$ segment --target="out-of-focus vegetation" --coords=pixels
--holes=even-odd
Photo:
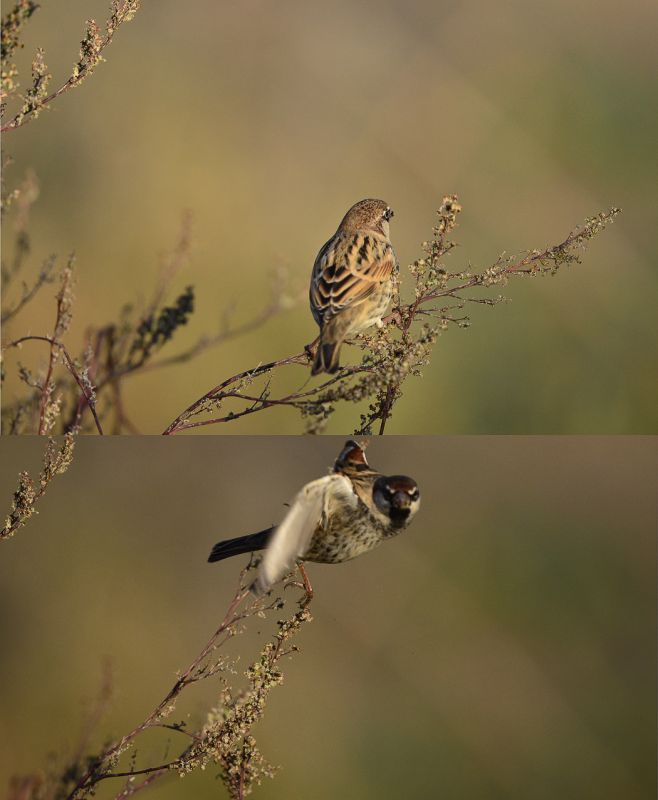
[[[52,253],[77,252],[77,308],[70,332],[76,353],[82,349],[85,323],[116,320],[125,302],[150,297],[157,275],[157,251],[173,240],[182,208],[193,209],[193,255],[180,284],[196,286],[196,314],[171,347],[186,348],[219,329],[227,307],[236,306],[235,321],[248,320],[268,303],[272,267],[287,267],[296,293],[305,289],[315,253],[351,202],[365,195],[382,196],[396,209],[392,235],[402,265],[414,260],[443,193],[453,190],[468,207],[458,238],[465,246],[452,255],[454,267],[487,266],[505,249],[521,250],[558,242],[565,231],[596,210],[618,205],[626,210],[621,223],[593,244],[584,264],[553,280],[514,286],[506,307],[476,309],[470,329],[443,335],[424,378],[410,381],[387,432],[638,432],[656,429],[656,338],[652,315],[658,280],[652,266],[658,247],[651,205],[657,176],[652,144],[658,127],[651,96],[657,62],[651,36],[657,16],[654,5],[634,0],[620,20],[617,7],[605,1],[594,10],[560,1],[543,8],[515,1],[494,7],[486,4],[389,3],[225,6],[201,1],[189,9],[167,0],[142,9],[121,32],[91,81],[59,98],[51,111],[6,137],[4,149],[16,159],[6,178],[18,181],[29,166],[40,176],[41,196],[32,213],[34,270]],[[238,339],[204,352],[192,361],[132,378],[123,398],[137,430],[162,430],[180,411],[222,379],[252,365],[296,352],[316,334],[307,308],[302,304]],[[27,73],[36,46],[44,48],[52,76],[67,76],[77,56],[81,19],[107,16],[106,2],[72,0],[64,10],[44,3],[25,28],[25,51],[15,59]],[[297,432],[300,421],[283,408],[217,428],[224,432]],[[4,336],[39,331],[52,316],[52,298],[46,286]],[[19,391],[14,353],[8,356],[3,404],[11,403]],[[353,429],[354,409],[338,411],[329,430]],[[301,368],[289,389],[296,390],[307,377]]]
[[[14,62],[14,56],[23,47],[22,36],[24,27],[40,7],[34,0],[14,0],[4,11],[2,18],[2,43],[1,54],[2,64],[1,97],[2,132],[9,132],[37,119],[41,112],[65,93],[78,86],[92,74],[98,65],[104,61],[103,54],[121,25],[132,20],[139,7],[140,0],[111,0],[106,20],[101,27],[95,19],[87,19],[77,59],[67,77],[53,90],[51,86],[52,75],[47,66],[43,47],[37,47],[32,63],[30,75],[27,79]]]
[[[644,438],[394,438],[372,441],[368,458],[379,470],[413,474],[423,492],[422,510],[407,532],[367,556],[339,566],[308,565],[315,592],[312,608],[315,620],[296,640],[304,652],[282,665],[286,682],[269,698],[267,715],[253,728],[262,754],[281,769],[253,797],[396,798],[409,795],[481,798],[578,797],[642,800],[655,797],[656,544],[655,537],[656,472],[655,443]],[[113,695],[91,737],[91,749],[130,730],[148,715],[221,621],[246,558],[209,566],[207,552],[217,539],[254,531],[280,518],[298,487],[330,466],[343,439],[243,440],[206,439],[78,441],[75,463],[40,502],[41,513],[2,548],[0,567],[0,725],[2,782],[49,767],[48,753],[66,756],[75,746],[101,686],[105,658],[111,661]],[[42,458],[42,442],[25,438],[2,441],[0,496],[9,497],[15,485],[15,464],[34,471]],[[173,773],[151,790],[158,798],[218,797],[214,767],[180,778]],[[218,698],[220,683],[209,678],[181,696],[171,720],[194,727]],[[154,730],[139,746],[138,762],[157,763],[176,752],[181,733]],[[242,671],[270,637],[270,622],[252,625],[237,641]],[[104,780],[97,797],[114,797],[122,784]]]
[[[38,512],[36,507],[44,495],[53,479],[67,471],[72,462],[75,443],[74,434],[67,434],[63,439],[60,446],[54,438],[49,438],[43,457],[43,462],[36,478],[32,477],[28,471],[23,470],[18,473],[18,485],[13,494],[13,498],[3,526],[0,530],[0,541],[10,538],[19,530]]]

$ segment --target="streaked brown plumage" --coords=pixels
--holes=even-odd
[[[419,507],[419,492],[416,482],[407,476],[385,476],[371,469],[366,460],[364,450],[351,439],[345,445],[335,464],[331,474],[307,484],[298,494],[281,524],[258,533],[220,542],[214,546],[208,560],[214,562],[233,555],[266,549],[252,590],[258,595],[265,593],[292,568],[297,561],[311,561],[323,563],[340,563],[372,550],[384,541],[397,535],[410,523]]]
[[[314,263],[309,294],[311,309],[315,320],[320,327],[320,338],[312,369],[313,375],[323,372],[334,373],[339,369],[339,356],[341,345],[347,338],[364,330],[374,324],[381,326],[381,319],[389,304],[393,288],[392,280],[397,264],[396,257],[389,239],[389,221],[394,213],[383,200],[365,199],[355,204],[346,214],[334,235],[321,249]]]

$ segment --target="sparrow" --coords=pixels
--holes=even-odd
[[[312,367],[312,375],[324,372],[332,374],[338,370],[340,349],[344,341],[374,324],[382,328],[382,318],[390,302],[393,290],[393,278],[397,265],[396,257],[389,239],[389,222],[394,213],[384,201],[376,199],[364,199],[352,206],[342,220],[336,232],[319,251],[312,270],[309,296],[312,314],[320,329],[319,342]]]
[[[353,440],[348,440],[336,461],[330,474],[307,483],[296,496],[281,523],[254,534],[221,541],[212,548],[208,561],[214,562],[236,555],[265,549],[255,581],[250,588],[257,597],[265,594],[299,562],[340,563],[354,558],[373,549],[386,540],[395,537],[407,527],[418,511],[421,496],[416,481],[404,475],[384,476],[369,467],[363,448]]]

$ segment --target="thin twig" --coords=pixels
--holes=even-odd
[[[173,435],[182,431],[202,426],[225,423],[270,407],[281,406],[291,406],[302,410],[322,391],[352,376],[366,370],[361,366],[343,367],[339,373],[310,390],[294,392],[279,398],[270,398],[261,393],[258,397],[228,388],[245,380],[269,373],[277,367],[309,363],[308,350],[297,355],[264,364],[258,365],[251,370],[244,371],[228,378],[197,401],[184,412],[164,431],[162,435]],[[224,416],[192,422],[186,420],[204,410],[203,405],[212,402],[217,403],[230,398],[243,400],[253,404],[238,412],[230,412]]]
[[[187,423],[187,419],[200,411],[205,404],[220,395],[224,389],[244,379],[252,379],[257,376],[271,371],[277,367],[309,363],[309,356],[305,350],[298,354],[263,364],[262,363],[251,369],[240,372],[223,381],[196,401],[181,414],[163,431],[163,435],[170,435],[191,427],[195,427],[203,423]]]
[[[99,28],[93,20],[87,23],[87,30],[81,51],[80,59],[73,73],[58,89],[37,101],[26,110],[25,107],[20,111],[7,123],[0,127],[0,132],[5,133],[19,128],[26,124],[57,98],[66,92],[77,86],[92,73],[94,68],[103,60],[102,53],[112,41],[117,30],[123,23],[131,20],[138,8],[140,2],[133,2],[125,0],[122,6],[118,5],[108,21],[104,36],[98,38],[90,37],[90,24],[95,27],[94,34]],[[85,55],[84,46],[89,40],[94,46]]]
[[[37,511],[36,506],[47,490],[52,480],[58,475],[64,474],[72,462],[75,443],[75,437],[71,434],[67,434],[62,444],[58,445],[54,439],[50,438],[45,449],[43,460],[43,467],[35,481],[26,470],[19,473],[18,487],[14,493],[12,505],[3,527],[0,531],[0,541],[9,540]]]
[[[64,345],[52,337],[35,335],[28,335],[12,341],[2,346],[3,350],[18,346],[27,341],[43,341],[49,343],[51,347],[51,362],[54,348],[59,348],[63,355],[65,360],[65,365],[76,381],[85,399],[86,403],[91,410],[98,433],[103,436],[103,430],[98,416],[96,410],[96,404],[93,398],[89,393],[75,367],[73,360]],[[40,424],[39,433],[42,433]],[[49,370],[50,376],[53,370]]]
[[[41,287],[52,280],[51,276],[56,260],[55,256],[50,256],[44,263],[34,284],[29,288],[25,285],[22,297],[13,308],[4,309],[1,313],[0,320],[0,324],[4,325],[21,311],[34,297],[37,294]]]
[[[62,286],[57,296],[56,317],[53,336],[51,340],[49,360],[46,375],[42,387],[39,414],[39,421],[38,432],[40,436],[46,433],[47,418],[46,417],[52,394],[53,388],[51,384],[52,376],[58,354],[55,348],[57,344],[56,340],[59,335],[65,331],[68,326],[68,294],[72,273],[69,265],[62,273]]]

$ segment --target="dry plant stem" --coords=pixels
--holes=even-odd
[[[250,370],[243,371],[232,376],[216,386],[192,404],[163,431],[163,435],[171,435],[183,430],[205,425],[228,421],[231,417],[192,423],[186,422],[190,417],[199,412],[204,404],[218,396],[230,386],[246,378],[252,378],[271,371],[278,367],[296,364],[309,364],[309,357],[307,353],[304,351],[298,354],[264,364],[260,364]],[[253,412],[246,411],[239,415]]]
[[[365,371],[363,367],[357,366],[344,368],[335,376],[312,389],[289,394],[277,399],[272,399],[267,396],[268,384],[260,395],[252,395],[239,391],[234,391],[228,388],[246,378],[252,378],[273,371],[276,367],[298,364],[309,366],[311,361],[307,350],[299,354],[258,366],[252,370],[238,373],[217,386],[197,401],[167,427],[162,435],[172,435],[187,430],[208,425],[230,422],[241,417],[255,413],[269,407],[280,406],[287,406],[301,409],[321,391],[353,375]],[[215,399],[226,399],[228,398],[239,399],[252,404],[240,412],[231,412],[226,416],[193,422],[188,422],[189,417],[200,412],[204,404]]]
[[[87,340],[85,351],[87,358],[87,376],[90,384],[94,386],[94,390],[97,395],[98,386],[95,383],[98,364],[99,350],[102,339],[99,336],[95,341],[93,349]],[[68,432],[72,430],[79,430],[82,423],[82,417],[84,410],[88,403],[86,394],[81,394],[77,402],[71,412],[68,422],[64,423],[64,430]]]
[[[25,289],[21,298],[13,308],[2,310],[0,318],[0,324],[3,325],[10,321],[15,316],[31,301],[42,287],[51,280],[51,274],[55,264],[55,257],[51,256],[43,265],[33,285],[29,288]]]
[[[50,352],[46,376],[42,388],[39,415],[39,426],[38,431],[39,435],[43,435],[46,431],[46,413],[51,399],[53,388],[51,381],[54,367],[59,353],[56,348],[55,339],[60,333],[65,331],[67,327],[67,323],[64,318],[67,312],[66,305],[66,296],[69,289],[71,278],[71,271],[66,269],[63,273],[63,280],[62,287],[57,296],[56,319],[53,337],[50,344]]]
[[[190,348],[174,356],[138,365],[123,366],[112,364],[111,347],[108,356],[108,360],[103,369],[103,375],[95,386],[98,395],[108,387],[112,389],[116,418],[115,432],[119,432],[116,428],[126,427],[133,435],[139,435],[139,431],[127,416],[122,400],[121,391],[122,381],[129,376],[140,374],[190,361],[206,350],[224,343],[259,328],[282,311],[282,305],[275,299],[262,311],[251,320],[232,328],[226,324],[220,332],[211,337],[203,336]],[[97,355],[101,340],[108,332],[104,329],[98,332],[94,350]]]
[[[77,86],[92,73],[94,68],[103,60],[102,53],[112,41],[117,30],[123,23],[131,20],[140,3],[128,0],[122,3],[113,3],[113,10],[112,25],[108,20],[105,35],[100,37],[98,26],[93,21],[89,21],[83,47],[86,43],[90,43],[94,46],[84,57],[81,49],[81,58],[72,75],[55,91],[42,98],[29,110],[19,112],[7,123],[0,127],[0,132],[5,133],[19,128],[26,124],[34,118],[46,107],[61,95]],[[90,22],[96,30],[91,31]]]
[[[220,625],[199,654],[179,677],[164,698],[142,722],[114,743],[108,745],[97,755],[88,754],[89,741],[109,699],[111,686],[108,673],[77,745],[58,770],[46,774],[14,778],[11,789],[13,800],[20,800],[22,788],[42,787],[38,797],[63,800],[79,800],[96,795],[98,784],[111,778],[126,779],[115,797],[125,799],[150,786],[159,778],[176,773],[182,776],[215,763],[220,770],[219,776],[233,800],[240,800],[265,777],[273,778],[275,770],[263,757],[252,734],[253,726],[263,718],[269,693],[284,680],[279,661],[300,649],[291,641],[312,617],[308,608],[311,589],[302,570],[306,594],[297,599],[298,609],[285,620],[277,619],[274,632],[245,671],[247,686],[236,691],[226,678],[226,672],[235,673],[234,659],[213,655],[233,637],[243,632],[241,621],[283,608],[285,602],[279,597],[265,599],[252,597],[250,602],[243,606],[243,602],[250,592],[247,574],[258,565],[253,558],[241,572],[236,590]],[[179,696],[186,686],[214,677],[218,680],[218,696],[209,709],[201,726],[191,731],[185,730],[185,722],[169,723],[164,720],[174,711]],[[181,734],[187,742],[174,758],[166,755],[154,765],[135,769],[138,737],[148,729],[163,729]],[[129,749],[132,753],[128,769],[119,767],[120,759]]]
[[[164,775],[169,773],[169,768],[168,766],[150,773],[142,782],[136,784],[129,780],[124,788],[115,796],[115,800],[124,800],[127,798],[148,787],[158,779]]]
[[[170,764],[153,767],[127,772],[101,774],[101,770],[110,760],[121,754],[138,735],[148,728],[158,726],[158,721],[166,710],[173,705],[184,688],[199,679],[193,674],[207,656],[227,639],[233,626],[245,616],[245,611],[241,614],[236,613],[243,600],[250,594],[248,589],[244,588],[243,581],[246,570],[242,570],[238,588],[221,623],[200,653],[179,677],[165,697],[143,721],[104,752],[81,778],[68,796],[68,800],[85,796],[91,788],[102,780],[114,777],[123,777],[140,774],[163,773],[169,770]]]
[[[429,295],[419,294],[412,303],[407,306],[404,314],[399,308],[383,321],[395,324],[401,329],[403,341],[407,342],[412,324],[418,313],[420,306],[425,302],[429,302]],[[378,435],[384,435],[386,424],[390,416],[399,386],[399,382],[388,386],[384,399],[380,406],[380,423]],[[451,227],[445,226],[436,238],[436,258],[443,258],[455,245],[446,239]]]
[[[40,107],[43,108],[50,104],[55,99],[81,82],[85,76],[83,72],[76,80],[72,76],[61,86],[54,92],[49,95],[40,103]],[[19,128],[28,123],[31,119],[35,111],[31,111],[24,115],[17,115],[8,123],[0,128],[0,133],[5,133]]]
[[[56,358],[56,348],[62,353],[67,368],[80,388],[86,404],[91,410],[98,433],[103,436],[103,430],[96,409],[96,405],[94,400],[89,393],[80,376],[69,353],[63,344],[51,337],[34,335],[28,335],[12,341],[3,346],[3,349],[20,346],[23,342],[30,341],[43,341],[49,343],[51,347],[50,351],[51,353],[46,381],[43,388],[42,399],[45,395],[46,387],[50,382],[52,378],[52,369],[54,365],[53,352]],[[39,435],[43,434],[42,425],[43,414],[40,410],[40,418]]]
[[[17,530],[24,526],[32,516],[37,513],[36,506],[45,493],[50,483],[55,476],[63,474],[69,467],[72,461],[75,443],[75,438],[71,433],[64,437],[63,445],[58,446],[54,439],[49,438],[43,458],[43,466],[35,482],[26,470],[19,473],[18,489],[14,492],[12,507],[0,532],[0,542],[11,538]]]
[[[50,342],[57,341],[56,348],[62,352],[66,365],[75,381],[82,390],[82,394],[73,401],[72,395],[73,387],[67,381],[60,387],[70,409],[66,419],[62,420],[61,425],[64,432],[79,429],[83,421],[85,408],[90,407],[98,432],[101,414],[97,413],[98,397],[110,394],[114,411],[113,432],[120,433],[124,429],[137,436],[139,432],[131,421],[123,404],[121,392],[123,379],[133,375],[190,361],[206,350],[224,343],[259,328],[272,318],[294,304],[295,300],[281,292],[281,280],[279,275],[279,282],[273,290],[269,302],[253,317],[240,324],[231,326],[232,309],[226,312],[220,330],[213,336],[204,335],[190,348],[172,357],[157,359],[157,347],[153,354],[154,360],[140,360],[132,363],[126,356],[126,335],[118,325],[111,324],[95,330],[91,329],[87,332],[85,348],[79,361],[85,362],[85,387],[81,382],[79,373],[75,368],[73,359],[61,340],[61,336],[25,336],[9,342],[3,346],[3,350],[31,340]],[[163,280],[169,280],[175,263],[178,270],[183,256],[180,242],[173,257],[167,261],[157,288],[154,302],[162,302],[167,287],[162,285]],[[44,394],[39,390],[36,428],[43,430],[43,406]],[[50,368],[48,383],[51,395],[53,374]],[[135,330],[131,328],[128,335],[135,336]],[[26,402],[21,400],[18,407]]]
[[[390,386],[387,391],[386,397],[384,403],[381,408],[381,417],[378,435],[384,435],[386,423],[391,416],[391,412],[395,397],[396,386]]]
[[[214,721],[205,725],[196,733],[190,733],[175,725],[164,725],[156,721],[155,726],[176,730],[192,741],[176,759],[143,769],[101,774],[99,780],[114,777],[129,779],[116,797],[125,798],[144,788],[173,769],[182,775],[204,766],[211,760],[222,768],[222,779],[232,798],[243,798],[261,769],[261,775],[271,775],[268,767],[263,771],[263,763],[250,730],[263,715],[267,695],[272,687],[280,683],[283,678],[276,665],[281,658],[298,651],[297,646],[287,644],[301,624],[312,619],[307,609],[310,599],[307,595],[299,599],[299,610],[287,621],[277,621],[278,631],[273,640],[267,643],[245,674],[250,680],[251,688],[222,701],[224,711],[218,724],[218,709],[213,709],[209,715]],[[260,611],[282,607],[283,603],[278,599],[263,608],[256,600],[239,615],[235,615],[235,620],[251,617]],[[192,671],[188,678],[188,683],[216,674],[215,669],[205,670],[202,660]],[[245,589],[244,576],[253,563],[243,571],[237,596]],[[223,643],[221,637],[213,646],[213,651]],[[147,776],[139,783],[134,781],[137,775]],[[237,756],[239,765],[237,776],[234,767]],[[171,712],[171,700],[163,712]]]

